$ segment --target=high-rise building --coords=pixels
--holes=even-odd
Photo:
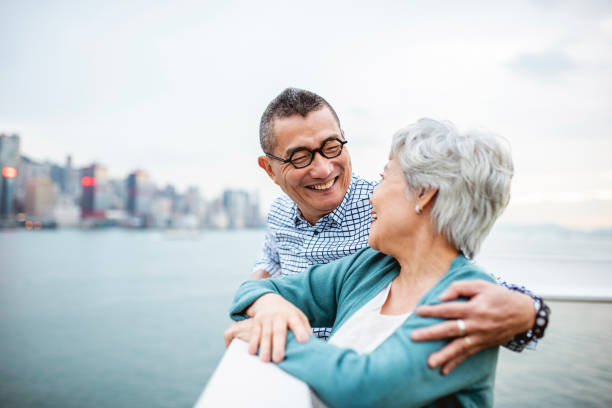
[[[238,190],[224,190],[222,197],[222,203],[228,216],[229,224],[229,228],[242,228],[246,226],[245,216],[248,206],[248,195],[246,191]]]
[[[229,227],[232,228],[253,227],[258,226],[260,222],[259,217],[259,206],[258,195],[255,193],[250,194],[246,191],[242,190],[224,190],[222,197],[222,204],[226,211],[229,222]]]
[[[129,175],[126,182],[127,186],[127,205],[126,207],[129,214],[133,216],[141,216],[151,214],[153,202],[153,197],[155,192],[155,188],[147,172],[138,169]]]
[[[79,175],[79,170],[73,167],[72,158],[69,154],[66,158],[66,162],[64,168],[64,174],[65,190],[63,191],[69,198],[75,199],[80,195],[81,189]]]
[[[110,188],[108,180],[108,172],[106,167],[99,164],[92,164],[91,166],[81,169],[81,184],[82,188],[81,201],[81,216],[84,218],[105,218],[106,212],[110,207]]]
[[[0,219],[11,219],[13,214],[14,190],[14,185],[18,172],[17,167],[19,163],[20,152],[20,141],[19,136],[15,134],[10,136],[4,134],[0,134]]]
[[[53,209],[55,204],[57,189],[56,185],[52,181],[47,178],[38,178],[27,181],[26,186],[25,200],[24,201],[26,214],[28,217],[43,221],[53,221]]]

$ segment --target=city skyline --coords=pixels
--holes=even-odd
[[[207,228],[250,228],[262,226],[258,192],[225,188],[220,196],[204,198],[198,187],[189,186],[182,193],[171,184],[159,187],[144,169],[133,170],[123,177],[115,178],[109,176],[108,168],[102,163],[92,163],[85,166],[74,166],[72,156],[67,156],[63,164],[51,161],[37,162],[20,150],[21,140],[18,134],[8,135],[0,133],[0,168],[2,172],[0,179],[0,228],[11,228],[23,226],[27,229],[70,227],[88,228],[117,226],[131,228],[176,228],[189,230]]]
[[[473,2],[408,3],[390,2],[378,7],[364,2],[312,2],[298,6],[268,2],[181,3],[109,2],[99,6],[72,1],[60,4],[8,3],[0,5],[2,38],[0,49],[5,61],[0,70],[0,86],[8,96],[0,101],[0,131],[24,136],[23,150],[37,158],[60,161],[70,152],[78,165],[99,161],[107,164],[114,176],[144,167],[162,184],[171,182],[181,189],[193,184],[218,196],[224,188],[259,189],[263,213],[280,191],[255,164],[260,151],[258,140],[259,118],[268,102],[288,85],[313,90],[327,99],[338,112],[353,161],[353,172],[369,179],[376,179],[386,160],[392,134],[395,130],[424,116],[454,121],[460,129],[487,128],[507,138],[512,145],[516,171],[511,202],[500,223],[551,224],[587,229],[612,228],[612,117],[612,5],[605,1],[522,1],[505,4]]]

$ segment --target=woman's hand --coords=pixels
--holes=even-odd
[[[232,325],[226,333],[226,344],[228,344],[228,336],[233,336],[229,338],[238,337],[244,340],[248,335],[249,353],[255,355],[259,347],[260,359],[264,362],[269,362],[272,354],[272,359],[276,364],[284,359],[287,328],[294,332],[297,340],[302,343],[307,341],[312,333],[311,327],[307,318],[302,311],[279,295],[270,293],[259,297],[246,311],[247,315],[253,318],[237,323],[249,322],[239,326]]]
[[[453,300],[463,296],[471,299],[466,302],[451,302],[430,306],[421,306],[416,311],[420,316],[444,318],[449,320],[432,326],[415,330],[411,337],[413,341],[430,341],[451,338],[455,338],[439,351],[431,354],[428,359],[428,364],[432,369],[441,365],[443,374],[448,374],[466,358],[488,347],[503,344],[516,335],[528,331],[534,325],[535,313],[533,299],[525,294],[515,292],[491,283],[479,280],[453,282],[445,292],[440,296],[440,300],[445,301]],[[462,319],[464,323],[463,334],[456,319]]]
[[[225,345],[226,349],[234,338],[238,338],[248,343],[250,341],[253,327],[253,318],[243,320],[233,323],[224,333]]]

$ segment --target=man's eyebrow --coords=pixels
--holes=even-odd
[[[288,156],[289,156],[294,152],[298,150],[313,150],[308,147],[304,146],[298,146],[296,147],[291,147],[287,149],[286,154]],[[327,141],[337,139],[341,139],[340,135],[332,135],[322,141],[320,147]]]

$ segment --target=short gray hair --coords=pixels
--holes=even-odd
[[[410,193],[415,194],[422,190],[438,189],[431,213],[431,223],[439,234],[444,234],[451,244],[469,258],[473,258],[480,248],[482,242],[497,219],[509,202],[511,181],[513,174],[513,166],[509,144],[506,140],[496,135],[484,132],[469,132],[461,135],[451,122],[442,122],[430,119],[420,119],[417,123],[409,125],[394,134],[390,155],[398,161],[405,176]]]
[[[299,115],[305,118],[309,113],[323,108],[328,106],[340,129],[340,121],[335,111],[332,107],[325,99],[313,92],[296,88],[287,88],[271,101],[262,115],[260,122],[260,129],[259,133],[262,150],[266,153],[271,153],[277,145],[273,131],[274,120],[280,118],[286,118],[295,115]]]

